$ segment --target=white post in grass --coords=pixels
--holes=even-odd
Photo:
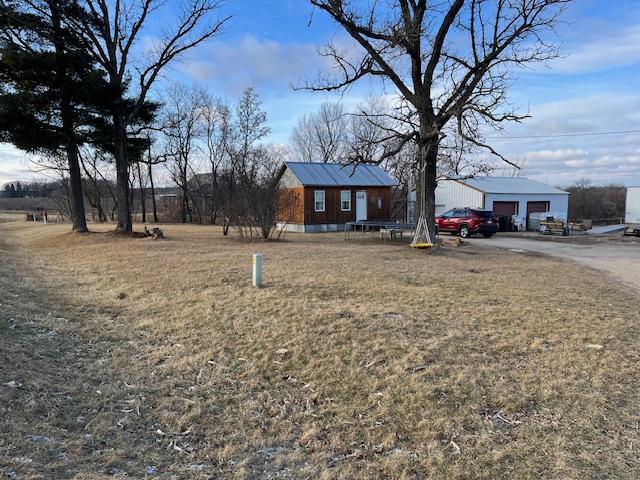
[[[253,286],[258,288],[262,286],[262,276],[263,258],[263,254],[259,253],[255,253],[253,256]]]

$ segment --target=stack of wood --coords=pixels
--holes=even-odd
[[[568,234],[568,229],[563,221],[541,221],[540,224],[541,229],[541,233],[548,235],[560,235],[564,236]]]
[[[592,220],[582,220],[584,221],[578,223],[574,222],[569,222],[569,227],[570,233],[576,232],[586,234],[586,232],[592,228]]]
[[[440,239],[441,245],[446,246],[450,246],[457,247],[461,246],[463,242],[462,241],[459,237],[441,237]]]

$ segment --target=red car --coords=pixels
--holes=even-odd
[[[466,238],[470,235],[476,233],[482,234],[484,237],[488,238],[495,234],[498,230],[498,223],[492,211],[479,209],[465,208],[454,208],[435,218],[437,228],[439,232],[449,232],[453,234],[460,234],[461,237]]]

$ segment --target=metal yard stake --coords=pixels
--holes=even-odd
[[[263,258],[263,254],[259,253],[255,253],[253,256],[253,286],[258,288],[262,286],[262,276]]]

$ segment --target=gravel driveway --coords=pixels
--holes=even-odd
[[[618,242],[586,244],[566,243],[559,241],[545,241],[498,236],[487,239],[474,237],[467,240],[472,244],[482,246],[535,252],[575,261],[601,271],[640,291],[640,243],[630,242]]]

